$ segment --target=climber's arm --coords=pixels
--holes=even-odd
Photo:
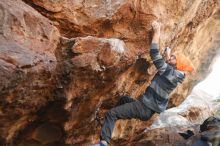
[[[167,66],[167,64],[161,55],[159,51],[159,47],[158,44],[159,46],[160,32],[160,24],[157,22],[153,22],[152,25],[154,32],[154,33],[151,45],[150,54],[151,58],[159,73],[161,74],[166,70]]]
[[[156,21],[155,20],[152,24],[153,30],[154,31],[153,34],[154,32],[152,40],[152,45],[154,43],[155,44],[159,44],[160,34],[160,23]]]

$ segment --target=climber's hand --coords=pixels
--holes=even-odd
[[[156,32],[160,32],[160,22],[156,21],[153,21],[152,23],[152,27],[155,33]]]
[[[167,47],[165,49],[166,54],[170,56],[171,52],[171,48]]]
[[[169,60],[171,56],[171,49],[168,47],[166,47],[163,54],[164,54],[165,60]]]
[[[154,33],[153,35],[152,42],[153,43],[159,44],[160,34],[160,23],[157,21],[153,21],[152,24],[153,29]]]

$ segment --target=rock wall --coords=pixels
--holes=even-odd
[[[120,96],[127,95],[137,98],[141,95],[149,84],[151,79],[156,72],[149,57],[149,50],[152,34],[151,22],[156,19],[160,20],[163,26],[160,45],[161,49],[167,46],[172,47],[173,51],[183,53],[189,56],[198,71],[188,76],[183,85],[176,90],[171,96],[170,107],[178,105],[182,102],[195,83],[202,79],[202,75],[208,74],[206,69],[213,57],[219,49],[219,13],[220,9],[218,0],[197,0],[193,1],[169,0],[162,2],[154,0],[147,1],[139,0],[108,0],[104,1],[98,0],[58,0],[54,1],[38,0],[0,0],[0,6],[0,95],[0,144],[12,146],[16,145],[20,146],[33,145],[43,146],[48,145],[87,145],[98,140],[101,125],[105,112],[115,105]],[[133,133],[141,130],[152,123],[157,116],[156,114],[149,122],[141,122],[137,120],[125,121],[118,121],[113,136],[115,140],[126,140],[132,137]]]
[[[53,85],[52,79],[52,74],[55,70],[57,62],[55,55],[55,51],[57,48],[60,34],[57,28],[53,26],[51,22],[32,8],[21,1],[14,1],[2,0],[0,3],[0,92],[1,97],[0,100],[0,139],[1,146],[6,142],[13,145],[12,142],[17,136],[18,132],[36,119],[35,113],[44,105],[48,104],[48,101],[53,100],[54,96],[52,91]]]

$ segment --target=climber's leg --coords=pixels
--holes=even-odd
[[[154,112],[150,109],[146,107],[143,103],[138,100],[135,101],[121,105],[111,109],[112,110],[108,111],[105,117],[104,123],[102,128],[101,133],[100,139],[103,140],[104,140],[109,143],[111,138],[115,123],[117,119],[129,119],[133,118],[143,120],[143,121],[147,120],[152,116]]]
[[[116,105],[116,106],[123,105],[123,104],[132,102],[136,101],[136,100],[128,96],[122,96],[119,100],[117,104]]]

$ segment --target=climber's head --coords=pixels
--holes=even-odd
[[[167,63],[176,68],[177,63],[177,59],[175,55],[171,54],[173,55],[169,55],[171,56],[166,60]]]
[[[182,54],[177,54],[173,55],[170,55],[173,56],[173,60],[172,57],[169,58],[171,58],[169,62],[167,63],[171,64],[171,65],[176,67],[176,69],[184,72],[188,72],[190,73],[194,71],[195,70],[194,66],[191,61],[188,57]]]
[[[181,53],[171,54],[171,50],[168,46],[164,51],[163,55],[166,61],[166,63],[167,63],[172,66],[176,69],[184,72],[192,72],[194,69],[194,67],[190,59]]]
[[[177,60],[175,59],[177,59],[176,56],[177,55],[171,54],[171,49],[168,47],[166,47],[163,53],[163,56],[166,61],[166,63],[167,63],[176,68],[176,66]]]

